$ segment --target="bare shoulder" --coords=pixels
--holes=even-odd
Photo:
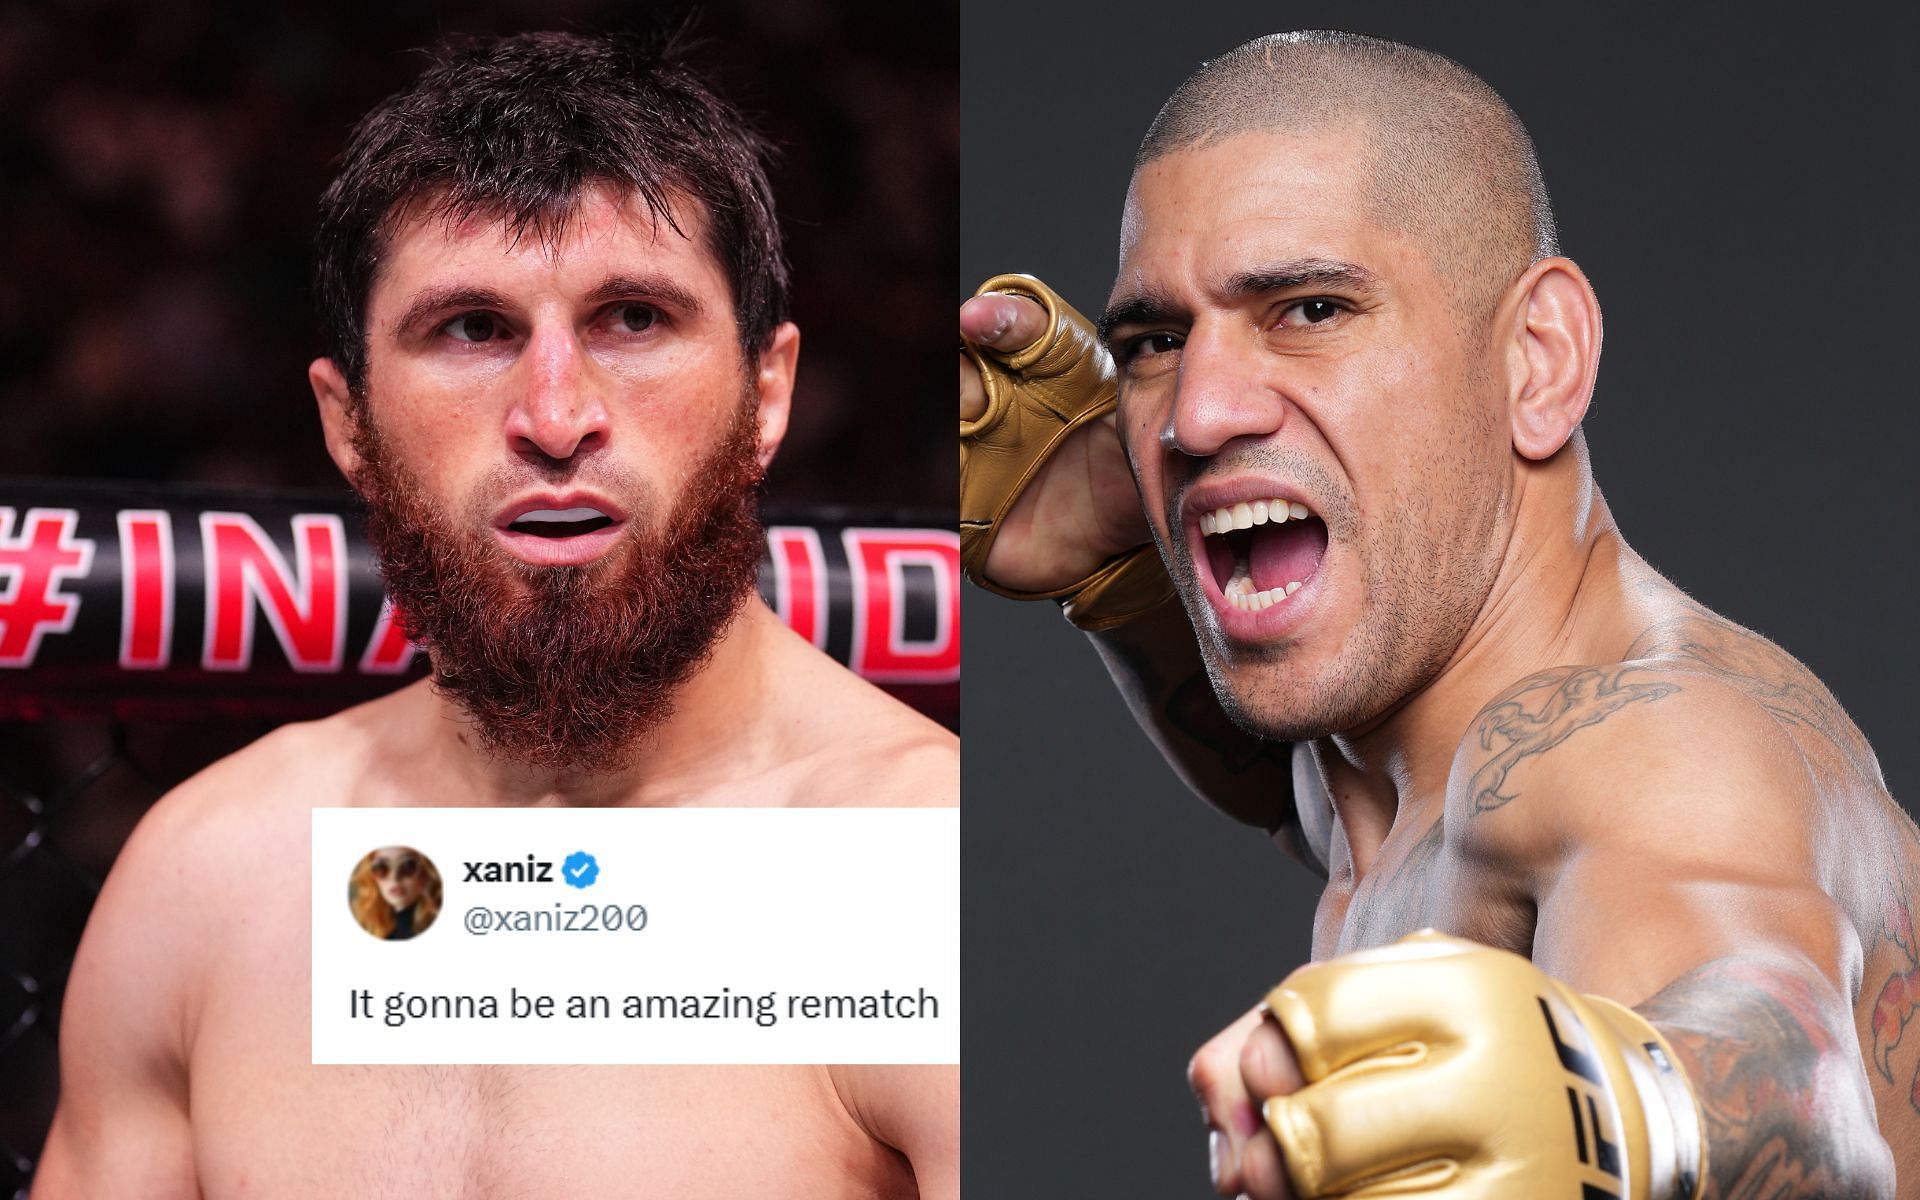
[[[317,753],[340,736],[312,725],[285,727],[209,767],[166,795],[150,809],[122,849],[93,909],[68,982],[62,1016],[60,1106],[49,1138],[36,1194],[196,1196],[188,1112],[187,1074],[205,997],[244,928],[273,927],[275,905],[257,895],[262,881],[289,881],[289,890],[304,893],[307,811],[313,802]]]
[[[960,1079],[957,1065],[853,1065],[828,1068],[836,1091],[850,1115],[870,1136],[902,1152],[912,1165],[922,1200],[959,1200]]]
[[[190,1041],[194,998],[217,954],[234,943],[233,913],[262,913],[257,890],[261,879],[305,879],[312,807],[340,803],[341,786],[367,754],[380,714],[364,707],[320,721],[285,725],[201,771],[163,796],[145,814],[116,859],[89,921],[76,962],[69,994],[69,1013],[117,1025],[151,1019],[155,1028]],[[84,1039],[69,1036],[62,1045],[83,1045]],[[139,990],[124,986],[129,978],[142,981]],[[137,992],[140,1003],[122,1003]]]
[[[1757,835],[1767,829],[1789,842],[1808,842],[1821,789],[1818,775],[1787,724],[1743,681],[1714,666],[1672,654],[1549,669],[1518,680],[1476,713],[1454,755],[1447,800],[1449,836],[1464,848],[1507,862],[1547,865],[1599,840],[1636,839],[1653,848],[1674,848],[1676,839],[1720,839],[1733,829]]]
[[[221,893],[222,888],[249,888],[245,873],[216,869],[238,854],[256,863],[265,855],[304,856],[311,809],[344,803],[353,782],[378,756],[382,728],[394,724],[394,708],[406,702],[395,694],[317,721],[286,724],[206,768],[165,794],[146,814],[117,859],[108,886],[143,892],[162,885],[172,892],[191,891],[198,905],[218,905],[238,899]]]
[[[846,789],[853,802],[892,806],[951,807],[959,805],[959,744],[956,736],[911,708],[875,689],[877,702],[862,724],[849,731],[852,735],[835,761],[823,764],[823,781]]]
[[[247,861],[278,876],[294,863],[274,861],[276,792],[269,784],[299,736],[283,728],[207,768],[166,794],[148,810],[118,855],[93,910],[74,966],[68,998],[68,1023],[100,1021],[133,1038],[143,1015],[168,1034],[167,1044],[151,1048],[184,1054],[186,1040],[174,1036],[190,1027],[191,1000],[218,942],[216,923],[244,903],[242,879],[259,875],[230,869],[236,861]],[[113,999],[125,993],[125,980],[142,979],[143,1003],[122,1006]],[[63,1046],[81,1046],[80,1037],[63,1037]]]
[[[1780,646],[1758,634],[1691,602],[1648,626],[1626,653],[1628,658],[1652,666],[1715,679],[1741,692],[1776,722],[1823,768],[1837,772],[1852,772],[1859,782],[1884,789],[1882,774],[1871,747],[1839,701],[1814,673]]]
[[[256,844],[261,834],[296,810],[303,816],[324,784],[316,780],[316,765],[340,761],[324,751],[330,740],[318,731],[324,723],[285,725],[201,771],[166,794],[149,811],[116,860],[115,873],[145,873],[149,861],[179,864],[183,868],[216,860],[235,847]]]
[[[391,748],[383,749],[412,699],[406,689],[319,720],[286,724],[196,774],[159,801],[149,818],[164,831],[178,825],[216,843],[258,832],[262,824],[296,814],[303,822],[310,808],[340,805],[352,794],[352,783]]]
[[[959,804],[959,742],[953,733],[863,681],[854,681],[872,694],[846,711],[848,721],[838,725],[834,743],[818,757],[809,773],[809,790],[822,804],[910,807],[953,807]]]
[[[794,636],[782,649],[780,706],[791,738],[805,747],[803,803],[815,805],[949,807],[959,804],[959,740],[952,732],[852,672]]]

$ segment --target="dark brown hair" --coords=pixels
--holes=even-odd
[[[586,185],[601,181],[641,197],[655,218],[684,233],[671,205],[688,197],[705,208],[710,251],[729,277],[744,354],[751,364],[788,311],[788,270],[765,167],[771,149],[738,111],[685,64],[683,39],[534,33],[495,39],[459,39],[435,48],[432,64],[411,87],[378,104],[356,127],[323,199],[316,251],[315,292],[330,354],[356,395],[364,389],[368,298],[395,220],[422,204],[449,222],[477,214],[498,215],[514,238],[530,233],[552,242],[564,230]]]

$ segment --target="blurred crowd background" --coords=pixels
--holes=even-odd
[[[645,30],[686,20],[687,6],[582,0],[487,0],[469,5],[66,3],[0,7],[0,218],[10,232],[0,276],[0,475],[126,478],[285,486],[335,486],[303,372],[320,343],[307,283],[316,203],[354,121],[376,101],[409,82],[425,62],[418,50],[448,33],[504,33],[536,28]],[[791,435],[769,483],[778,504],[858,503],[951,509],[955,490],[947,355],[955,252],[958,105],[953,6],[846,5],[819,0],[715,0],[691,15],[707,46],[697,58],[784,151],[772,174],[794,265],[796,316],[805,338]]]
[[[0,265],[0,476],[342,489],[322,442],[304,370],[321,342],[309,294],[309,244],[318,198],[355,120],[425,65],[420,50],[447,34],[658,29],[690,19],[706,44],[695,58],[783,151],[771,173],[795,273],[795,315],[805,335],[791,430],[769,479],[769,507],[849,506],[912,511],[945,525],[957,492],[950,430],[958,136],[957,5],[861,5],[810,0],[717,0],[696,6],[579,0],[493,0],[455,5],[278,3],[0,3],[0,218],[9,234]],[[270,720],[0,722],[0,1196],[24,1200],[58,1093],[58,1021],[67,969],[101,879],[144,810],[175,783],[268,730]]]

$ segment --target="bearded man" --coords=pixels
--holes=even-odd
[[[369,530],[407,630],[431,655],[432,679],[319,723],[286,727],[192,779],[157,805],[127,845],[100,898],[71,976],[62,1046],[63,1094],[37,1179],[36,1196],[527,1195],[566,1189],[600,1195],[958,1196],[958,1076],[952,1067],[312,1067],[306,1008],[285,1000],[309,992],[309,810],[321,806],[949,805],[957,801],[957,745],[948,733],[843,670],[785,627],[754,593],[757,486],[784,433],[800,338],[786,316],[787,272],[758,136],[671,51],[563,35],[528,35],[448,49],[413,87],[378,106],[357,129],[324,201],[317,278],[332,345],[308,370],[332,456],[369,505]]]

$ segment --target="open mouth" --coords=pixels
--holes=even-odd
[[[496,535],[510,554],[535,567],[576,567],[599,561],[619,544],[626,530],[626,513],[613,501],[588,492],[527,496],[501,512],[495,523]]]
[[[562,509],[536,509],[523,514],[507,525],[507,529],[513,532],[549,539],[563,539],[592,533],[615,524],[615,518],[594,508],[585,506]]]
[[[1283,603],[1309,581],[1319,569],[1328,545],[1327,525],[1303,503],[1275,498],[1232,504],[1201,514],[1199,521],[1205,552],[1217,586],[1228,603],[1241,611],[1257,612]]]

